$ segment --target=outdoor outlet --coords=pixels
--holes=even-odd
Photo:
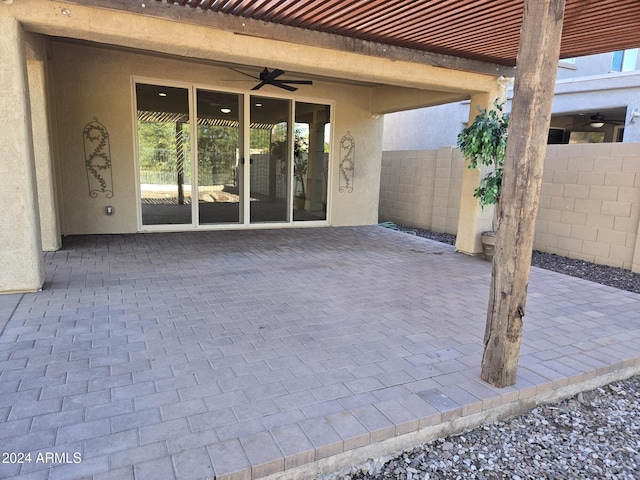
[[[105,211],[107,216],[108,215],[112,215],[113,213],[113,207],[111,206],[106,206]]]

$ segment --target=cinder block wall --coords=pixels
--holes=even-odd
[[[437,150],[411,151],[391,151],[383,152],[379,214],[380,220],[427,229],[439,232],[456,234],[463,163],[459,150],[449,147],[444,147]]]
[[[548,146],[534,245],[534,249],[640,272],[640,143],[612,143],[607,144],[554,145]],[[429,229],[437,232],[456,233],[459,209],[460,187],[464,163],[459,151],[451,147],[428,151],[396,151],[383,153],[380,201],[380,220]]]

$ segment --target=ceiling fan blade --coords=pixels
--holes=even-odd
[[[281,81],[275,80],[269,82],[274,86],[281,88],[288,91],[292,92],[297,90],[297,88],[293,87],[292,87]]]
[[[311,85],[314,83],[310,80],[287,80],[283,79],[279,81],[284,83],[291,84],[310,85]]]
[[[267,82],[263,80],[251,89],[252,90],[256,90],[260,89],[260,88],[268,83],[269,82]]]
[[[229,70],[230,70],[235,72],[246,76],[251,78],[255,80],[257,80],[255,76],[239,70],[229,67],[228,66]]]

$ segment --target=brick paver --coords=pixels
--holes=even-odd
[[[546,271],[532,269],[518,380],[514,387],[498,390],[478,379],[491,267],[481,259],[456,254],[452,247],[374,226],[364,227],[66,237],[62,251],[46,254],[47,279],[42,293],[0,296],[0,367],[0,451],[31,454],[31,463],[0,465],[0,477],[57,479],[94,478],[248,479],[296,467],[382,441],[505,406],[531,405],[557,389],[640,369],[640,296]],[[73,464],[76,452],[82,461]]]

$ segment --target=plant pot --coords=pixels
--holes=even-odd
[[[494,254],[496,237],[496,231],[487,231],[481,233],[481,240],[483,251],[483,255],[486,261],[492,262]]]
[[[294,199],[294,205],[296,210],[304,210],[305,208],[306,197],[304,196],[296,196]]]

